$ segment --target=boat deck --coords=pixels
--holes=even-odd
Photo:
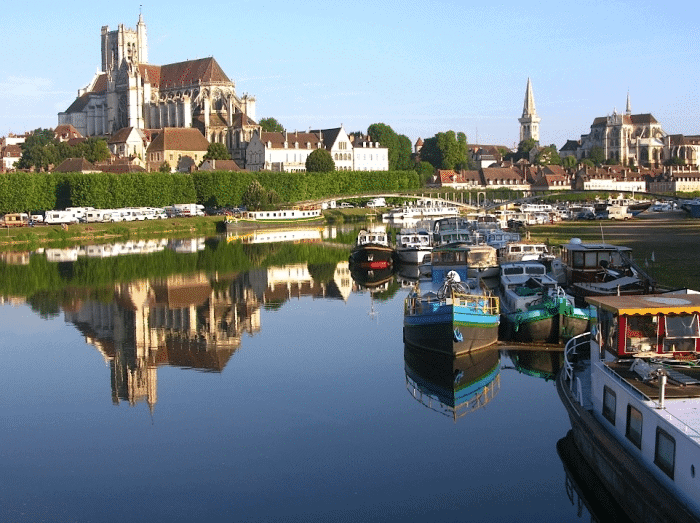
[[[665,396],[667,399],[674,398],[700,398],[700,367],[688,367],[681,369],[667,369],[669,375],[665,391]],[[657,380],[647,382],[643,381],[639,375],[630,369],[632,360],[624,361],[609,362],[605,364],[623,378],[634,387],[651,399],[659,400],[659,386]]]
[[[656,411],[678,427],[684,429],[687,434],[700,444],[700,367],[684,367],[680,369],[676,367],[668,371],[668,376],[665,393],[664,409]],[[632,360],[606,363],[609,368],[614,371],[632,386],[654,401],[659,402],[659,389],[658,380],[644,382],[635,372],[630,370]]]

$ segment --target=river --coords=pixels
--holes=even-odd
[[[571,427],[551,379],[561,363],[561,352],[528,348],[515,352],[496,347],[460,360],[456,365],[413,352],[402,343],[403,302],[409,287],[395,276],[371,290],[358,284],[349,274],[346,251],[304,239],[296,243],[249,243],[218,238],[135,246],[130,254],[124,245],[74,253],[70,248],[4,254],[0,263],[0,382],[1,458],[0,521],[249,521],[254,522],[441,521],[591,521],[591,516],[567,474],[556,447]],[[458,379],[474,390],[454,408],[443,395]]]

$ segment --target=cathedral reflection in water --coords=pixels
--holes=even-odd
[[[123,400],[133,406],[144,401],[152,411],[157,401],[157,366],[166,365],[212,372],[222,372],[234,352],[240,347],[243,334],[253,335],[261,330],[261,307],[274,308],[293,298],[308,297],[347,300],[354,287],[347,262],[339,262],[328,281],[318,281],[312,277],[306,264],[296,264],[280,267],[260,268],[224,279],[202,273],[170,276],[162,279],[140,280],[123,284],[115,284],[113,301],[109,303],[90,300],[81,301],[65,311],[65,321],[74,324],[83,334],[87,343],[95,346],[110,365],[112,400],[118,406]]]

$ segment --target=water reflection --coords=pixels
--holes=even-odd
[[[554,380],[559,370],[563,365],[564,358],[563,353],[563,348],[559,347],[553,348],[524,348],[520,350],[508,350],[504,351],[511,361],[514,369],[521,373],[526,375],[543,379],[546,381]]]
[[[405,343],[404,352],[406,387],[412,397],[425,406],[455,420],[484,406],[494,398],[500,389],[500,354],[497,348],[491,347],[474,351],[458,357],[437,352],[422,350]]]
[[[556,445],[557,451],[565,471],[565,488],[567,497],[575,509],[578,518],[598,523],[613,521],[623,523],[633,523],[616,501],[613,495],[603,488],[598,478],[577,449],[571,431],[566,436],[558,441]]]

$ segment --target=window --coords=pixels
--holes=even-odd
[[[627,411],[627,417],[626,436],[636,447],[641,449],[642,435],[642,415],[640,411],[628,404]]]
[[[616,393],[606,386],[604,387],[603,402],[603,406],[602,413],[604,417],[614,425],[615,425],[616,409]]]
[[[657,428],[656,433],[655,455],[654,462],[658,467],[672,479],[674,478],[675,454],[675,439],[661,428]]]

